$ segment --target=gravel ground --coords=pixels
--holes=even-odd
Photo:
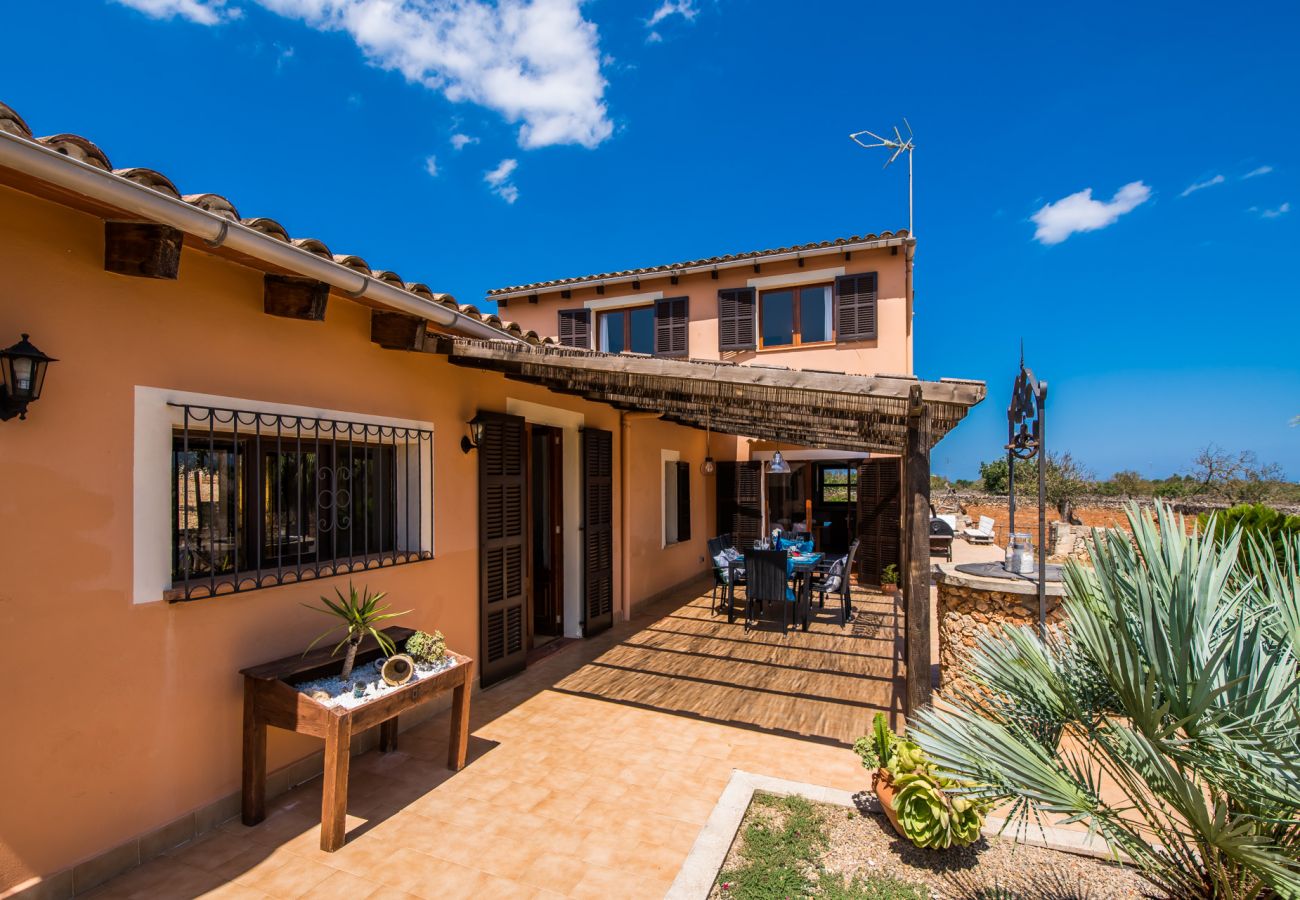
[[[1018,900],[1136,900],[1161,896],[1131,869],[1089,857],[1018,844],[1009,839],[990,837],[968,847],[937,851],[918,849],[897,835],[883,814],[863,813],[831,805],[815,804],[823,814],[829,834],[828,848],[819,863],[828,873],[841,873],[850,878],[855,874],[881,874],[928,886],[934,900],[978,900],[1001,897]],[[740,849],[744,827],[756,816],[779,817],[779,811],[751,805],[722,868],[733,869],[741,864]],[[710,897],[725,900],[727,893],[715,885]],[[989,892],[994,886],[1010,892],[1005,894]]]

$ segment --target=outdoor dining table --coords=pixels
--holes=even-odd
[[[799,552],[790,552],[787,556],[787,578],[793,579],[796,596],[803,592],[811,593],[812,576],[817,566],[824,557],[824,553],[818,552],[803,553]],[[738,577],[744,574],[745,565],[743,557],[730,562],[728,568],[727,601],[729,624],[734,624],[735,615],[734,590]]]

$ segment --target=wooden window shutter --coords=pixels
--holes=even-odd
[[[591,348],[591,312],[588,308],[562,310],[558,311],[558,334],[559,340],[562,345],[587,349]]]
[[[525,630],[526,592],[526,542],[527,528],[525,427],[524,418],[480,412],[479,417],[483,422],[483,434],[478,446],[479,478],[480,614],[480,661],[481,682],[485,686],[523,670],[526,658]]]
[[[691,518],[690,463],[678,461],[677,466],[677,542],[684,542],[691,539]]]
[[[900,498],[901,468],[899,458],[884,458],[863,460],[858,469],[857,488],[857,537],[861,542],[858,550],[859,582],[871,585],[879,585],[882,571],[886,565],[900,565],[902,507]]]
[[[582,434],[582,493],[583,497],[582,520],[583,544],[583,636],[588,637],[607,629],[613,625],[613,486],[612,431],[584,427]]]
[[[835,287],[837,310],[836,318],[837,342],[871,340],[877,338],[877,273],[872,273],[842,276],[836,279]]]
[[[755,290],[751,288],[721,289],[718,294],[719,351],[735,351],[754,350],[757,346],[757,331]]]
[[[686,357],[688,353],[688,297],[661,299],[655,302],[654,316],[655,328],[655,352],[656,356],[677,357]]]
[[[742,550],[751,547],[761,536],[763,530],[762,507],[762,462],[718,462],[717,467],[716,487],[717,493],[717,527],[720,534],[731,534],[734,546]]]

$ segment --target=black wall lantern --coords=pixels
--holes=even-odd
[[[24,333],[19,342],[0,352],[0,420],[8,420],[16,416],[25,420],[28,405],[40,397],[48,364],[57,360],[47,356],[28,341],[29,335]]]
[[[472,450],[478,447],[483,437],[484,429],[484,424],[480,416],[476,414],[474,418],[468,423],[470,434],[462,437],[461,444],[462,451],[467,454]]]

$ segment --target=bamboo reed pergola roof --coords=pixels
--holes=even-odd
[[[986,397],[984,382],[954,379],[923,381],[907,376],[881,375],[868,376],[757,365],[742,365],[718,360],[670,359],[633,354],[611,354],[557,345],[529,345],[437,335],[427,350],[445,355],[454,365],[500,372],[511,378],[629,411],[660,413],[665,421],[745,437],[817,448],[861,452],[903,453],[909,414],[918,393],[929,415],[929,447],[934,445],[963,419],[968,410]]]

